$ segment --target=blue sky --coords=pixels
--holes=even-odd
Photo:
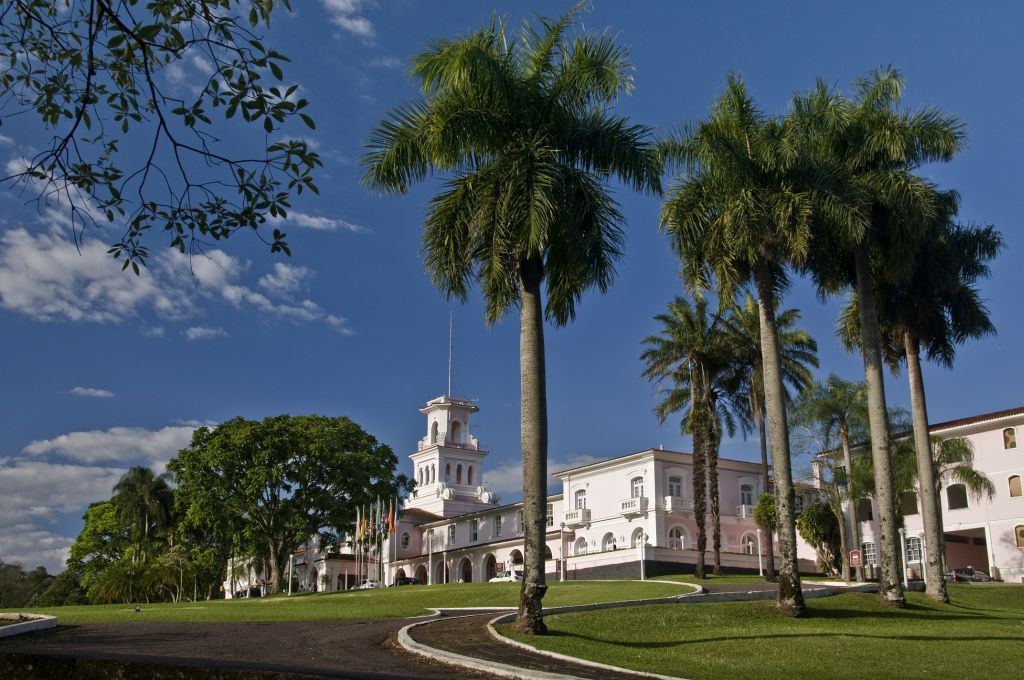
[[[410,58],[430,37],[459,35],[486,22],[493,10],[519,24],[523,3],[318,1],[300,3],[294,16],[277,15],[267,40],[292,58],[285,80],[300,83],[318,129],[300,133],[314,143],[327,164],[318,175],[321,197],[302,196],[285,224],[294,256],[274,256],[246,234],[222,244],[190,274],[187,262],[162,252],[142,278],[125,275],[103,254],[111,234],[90,232],[79,253],[69,241],[59,212],[40,212],[6,188],[0,192],[0,432],[0,559],[59,570],[88,503],[108,497],[113,483],[131,464],[163,465],[185,441],[194,424],[286,413],[346,414],[405,458],[426,429],[417,408],[446,390],[449,309],[454,313],[454,393],[480,403],[474,432],[490,451],[489,482],[508,502],[518,497],[518,328],[515,316],[486,329],[479,297],[453,307],[430,285],[418,251],[424,205],[439,184],[427,180],[402,197],[377,197],[360,188],[358,160],[369,129],[388,109],[417,94],[405,75]],[[620,111],[660,130],[703,117],[730,70],[741,74],[764,111],[781,114],[793,92],[810,88],[818,75],[842,87],[871,68],[893,62],[907,75],[906,106],[934,105],[965,120],[970,147],[950,164],[925,169],[936,182],[961,191],[963,220],[1000,227],[1008,246],[981,287],[1000,334],[961,348],[955,370],[925,367],[932,422],[1020,405],[1024,366],[1018,349],[1024,336],[1019,295],[1023,280],[1015,264],[1020,245],[1024,94],[1015,79],[1024,59],[1018,33],[1024,11],[1012,2],[978,8],[955,2],[853,3],[617,3],[605,0],[582,18],[587,29],[614,31],[635,64],[635,94],[621,101]],[[640,375],[641,339],[657,329],[652,319],[680,289],[676,265],[657,226],[658,199],[615,190],[628,223],[626,255],[610,293],[587,296],[573,325],[547,331],[551,467],[652,447],[687,448],[675,422],[660,425],[651,412],[655,395]],[[803,325],[819,340],[822,368],[856,380],[862,375],[860,360],[843,352],[831,333],[840,302],[819,303],[810,287],[798,281],[784,304],[803,310]],[[6,119],[0,131],[0,158],[6,164],[41,144],[40,131],[24,120]],[[163,76],[185,93],[202,77],[203,63],[188,60]],[[756,440],[725,442],[723,456],[756,458]],[[903,376],[888,379],[890,403],[908,403]],[[547,16],[560,15],[570,2],[535,2],[531,9]],[[222,132],[229,142],[255,130],[228,126]],[[154,233],[149,245],[161,252],[162,237]]]

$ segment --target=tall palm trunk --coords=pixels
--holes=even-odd
[[[547,629],[543,621],[542,600],[546,590],[544,562],[546,511],[547,453],[547,428],[546,383],[541,286],[543,264],[539,258],[532,258],[521,263],[520,274],[520,367],[521,389],[521,438],[523,465],[523,502],[525,535],[524,578],[521,586],[520,601],[515,627],[520,632],[530,634],[543,634]]]
[[[769,486],[769,470],[768,451],[763,403],[758,405],[755,414],[759,434],[762,470],[762,492],[767,493]],[[765,552],[766,564],[765,581],[770,582],[775,582],[774,541],[774,533],[771,527],[762,527],[766,534],[767,547]]]
[[[804,608],[796,549],[796,534],[794,513],[795,495],[792,477],[788,430],[785,407],[785,393],[783,385],[774,304],[773,276],[770,268],[762,266],[754,271],[757,291],[762,351],[762,367],[768,431],[772,453],[778,520],[778,538],[781,561],[779,571],[778,608],[794,616],[802,615]]]
[[[707,452],[706,457],[710,504],[712,531],[713,561],[713,574],[721,575],[721,537],[720,500],[718,470],[718,457],[721,434],[713,416],[708,421],[709,435],[705,443]],[[713,405],[709,413],[714,414],[715,410]]]
[[[904,339],[908,378],[910,387],[913,431],[925,538],[924,543],[927,555],[926,569],[926,594],[936,601],[948,603],[949,599],[945,584],[942,560],[944,553],[944,542],[939,495],[936,491],[936,476],[928,428],[927,410],[919,352],[919,340],[911,333],[905,330]]]
[[[843,460],[846,473],[847,492],[849,505],[848,515],[851,530],[849,535],[855,549],[860,549],[861,545],[859,520],[857,512],[857,502],[852,493],[852,458],[850,445],[848,424],[844,420],[840,427],[840,435],[843,453]],[[865,582],[864,569],[863,565],[855,569],[858,582]],[[844,557],[844,565],[849,558],[849,551]]]
[[[900,574],[901,563],[896,535],[896,514],[883,371],[873,280],[866,244],[861,244],[855,249],[856,291],[858,296],[861,333],[861,349],[864,363],[868,402],[868,415],[875,482],[875,498],[878,508],[880,574],[879,585],[879,598],[894,607],[905,607],[905,601]]]
[[[850,543],[851,537],[848,522],[846,515],[843,511],[843,504],[844,498],[837,485],[833,483],[834,491],[829,497],[834,497],[830,504],[838,521],[840,536],[841,578],[848,583],[851,579],[851,569],[849,563],[849,555],[851,548]],[[839,460],[839,454],[835,455],[834,465],[838,468]]]
[[[706,458],[706,442],[707,434],[704,422],[705,417],[704,408],[701,402],[691,401],[691,425],[693,457],[693,477],[694,517],[697,528],[697,557],[694,574],[697,579],[703,579],[705,575],[705,553],[707,545],[706,524],[707,495]]]

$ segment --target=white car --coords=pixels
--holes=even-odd
[[[518,570],[508,570],[500,572],[494,577],[488,580],[490,582],[514,582],[523,580],[524,576],[524,571],[516,569]]]
[[[353,586],[352,590],[370,589],[382,587],[380,581],[369,579],[364,579],[357,584],[358,585]]]

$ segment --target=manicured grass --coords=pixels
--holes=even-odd
[[[705,579],[697,579],[691,574],[679,574],[651,577],[656,580],[663,580],[702,585],[725,584],[731,585],[764,584],[766,580],[761,576],[746,574],[725,574],[717,576],[707,573]]]
[[[549,636],[527,637],[514,634],[507,625],[500,632],[540,648],[638,670],[696,679],[763,678],[845,678],[860,680],[879,677],[1002,679],[1020,676],[1021,651],[1024,647],[1024,587],[951,585],[951,606],[934,604],[922,594],[907,593],[908,608],[896,611],[881,603],[875,594],[851,593],[808,601],[808,615],[798,620],[778,615],[770,601],[683,605],[661,605],[547,616]]]
[[[183,603],[140,604],[141,612],[134,612],[134,605],[96,605],[22,610],[28,612],[57,615],[60,624],[73,624],[143,620],[229,622],[343,619],[350,620],[395,618],[426,615],[431,608],[468,607],[509,607],[518,605],[519,585],[514,583],[480,583],[404,587],[325,594],[306,594],[301,596],[191,602]],[[672,584],[633,581],[578,581],[552,584],[543,602],[548,607],[663,597],[687,593],[689,589]]]

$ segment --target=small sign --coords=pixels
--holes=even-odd
[[[862,552],[859,550],[852,550],[849,554],[849,563],[851,567],[862,567]]]

